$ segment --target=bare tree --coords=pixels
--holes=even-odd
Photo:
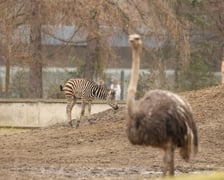
[[[93,31],[89,31],[87,37],[87,48],[88,52],[86,56],[85,62],[84,75],[85,78],[93,80],[94,79],[95,71],[96,68],[95,67],[97,60],[99,57],[100,49],[99,40],[99,36],[97,32],[98,30],[99,32],[99,24],[96,19],[97,13],[98,12],[94,12],[93,16],[91,20],[90,18],[90,24],[89,22],[90,29],[93,29]]]
[[[156,1],[126,0],[122,1],[108,0],[103,1],[91,0],[76,0],[78,1],[68,0],[64,1],[58,0],[53,1],[49,0],[32,0],[28,2],[23,0],[16,1],[16,7],[20,7],[20,5],[26,5],[26,8],[20,8],[21,10],[27,16],[15,16],[20,21],[19,25],[24,25],[29,27],[30,33],[29,45],[30,47],[29,65],[30,69],[29,78],[29,85],[30,97],[42,98],[42,68],[46,57],[42,55],[42,41],[41,32],[52,36],[52,37],[60,39],[65,45],[70,44],[77,45],[81,42],[74,37],[76,37],[81,34],[86,34],[86,41],[88,52],[85,59],[84,76],[87,78],[92,79],[98,72],[96,71],[105,67],[108,60],[115,60],[114,52],[109,43],[109,39],[113,33],[118,31],[118,29],[128,34],[132,32],[137,32],[147,36],[148,32],[145,30],[149,29],[152,31],[161,32],[167,29],[178,43],[183,45],[179,47],[180,54],[182,55],[183,62],[187,62],[187,55],[189,51],[185,30],[186,24],[184,20],[179,20],[173,10],[173,5],[176,1],[168,1],[160,0]],[[54,34],[51,30],[51,26],[67,25],[76,27],[72,36],[68,39],[61,39]],[[12,6],[5,2],[2,3],[7,7]],[[184,52],[180,50],[184,48]],[[14,1],[9,1],[14,3]]]
[[[5,78],[5,96],[7,97],[9,96],[10,84],[10,70],[11,64],[13,60],[17,55],[16,47],[18,44],[17,38],[14,36],[16,28],[20,25],[24,17],[24,15],[22,11],[23,7],[23,3],[20,1],[17,2],[15,6],[15,2],[11,0],[7,0],[9,1],[2,1],[0,4],[1,13],[0,22],[1,29],[0,30],[1,38],[2,52],[2,56],[5,62],[6,71]]]
[[[29,14],[30,34],[30,52],[32,59],[31,59],[29,67],[30,67],[29,74],[29,97],[34,98],[42,98],[42,67],[41,48],[41,24],[42,26],[41,17],[41,5],[40,1],[36,0],[32,0],[28,3],[30,3],[29,10]]]

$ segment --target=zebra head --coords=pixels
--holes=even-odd
[[[116,101],[115,100],[115,93],[117,93],[113,90],[111,88],[108,92],[107,96],[106,100],[107,98],[107,103],[115,110],[117,110],[119,108]]]

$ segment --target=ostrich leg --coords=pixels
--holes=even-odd
[[[163,175],[166,176],[168,169],[169,171],[169,175],[172,176],[174,175],[174,152],[175,148],[172,143],[169,143],[165,150],[165,153],[163,161],[164,161],[164,166]]]

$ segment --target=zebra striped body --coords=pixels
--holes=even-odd
[[[83,115],[84,117],[86,103],[87,105],[88,103],[88,112],[90,116],[91,110],[91,104],[94,99],[98,99],[107,100],[107,102],[114,110],[118,109],[117,103],[115,101],[115,91],[106,89],[106,87],[99,85],[98,86],[95,82],[84,79],[71,79],[69,80],[68,80],[64,86],[63,88],[61,85],[61,90],[63,90],[66,98],[67,100],[67,104],[66,109],[67,119],[71,126],[71,112],[73,107],[78,99],[81,99],[82,103],[80,119]],[[79,120],[76,125],[79,126]]]

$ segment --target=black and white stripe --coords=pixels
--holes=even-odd
[[[118,109],[117,103],[115,101],[115,91],[113,90],[109,90],[104,86],[99,85],[92,81],[84,79],[69,79],[64,86],[60,86],[62,91],[64,91],[65,96],[67,100],[67,105],[66,109],[67,119],[70,123],[71,121],[71,112],[73,107],[78,99],[81,99],[82,105],[80,119],[83,115],[84,117],[86,103],[87,105],[88,103],[88,112],[90,116],[91,110],[91,104],[94,99],[97,99],[106,100],[109,105],[114,109]]]

